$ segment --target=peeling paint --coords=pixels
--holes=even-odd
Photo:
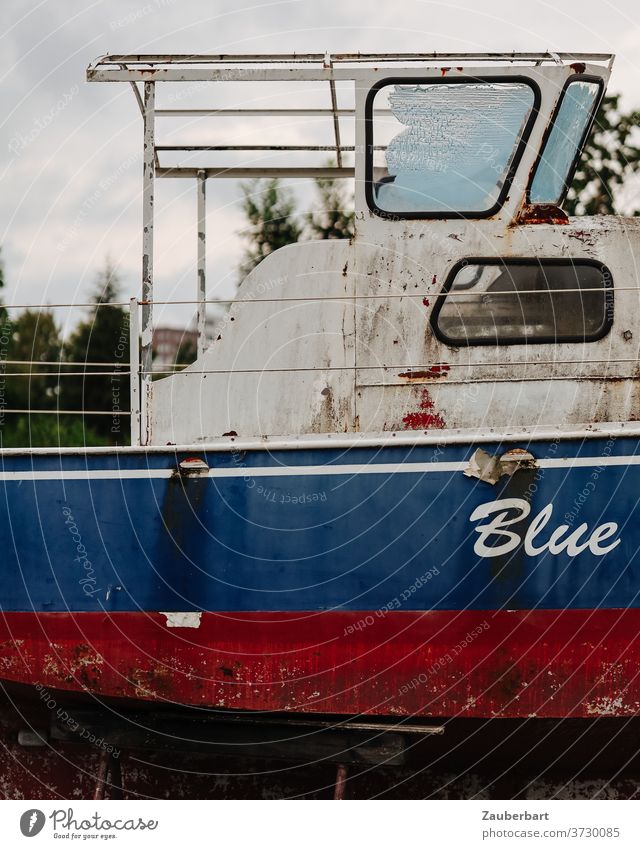
[[[471,457],[469,464],[462,474],[468,477],[473,477],[490,484],[495,485],[502,476],[512,475],[521,468],[535,468],[535,460],[530,453],[522,449],[513,449],[499,457],[490,454],[482,449],[478,448]]]
[[[170,628],[200,628],[202,612],[160,612],[161,615],[166,617],[166,625]]]
[[[398,377],[410,380],[420,380],[432,378],[442,378],[447,377],[447,375],[450,370],[450,366],[442,364],[444,365],[434,365],[425,370],[411,370],[399,373]]]
[[[427,389],[423,389],[421,395],[420,410],[411,412],[404,416],[402,420],[407,429],[416,430],[425,430],[430,428],[441,429],[445,428],[446,424],[442,416],[438,412],[433,412],[435,405]]]

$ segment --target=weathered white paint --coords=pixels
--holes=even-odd
[[[202,477],[215,478],[241,478],[282,477],[335,476],[450,473],[468,472],[467,461],[453,462],[399,462],[397,463],[333,464],[317,465],[278,465],[257,467],[240,465],[228,468],[213,468],[202,472]],[[172,478],[176,472],[170,468],[149,468],[145,462],[142,469],[96,469],[35,471],[31,470],[13,471],[0,471],[0,481],[86,480],[158,480]],[[560,457],[535,461],[535,467],[541,469],[562,469],[585,468],[605,466],[631,466],[640,465],[640,455],[600,456]],[[506,461],[511,467],[517,467],[519,463]],[[116,453],[124,453],[121,448]],[[509,474],[516,469],[509,469]]]
[[[237,298],[251,302],[233,305],[210,346],[190,368],[155,383],[150,432],[154,445],[215,442],[232,433],[240,440],[317,435],[402,433],[426,418],[418,432],[526,433],[544,430],[582,431],[600,423],[626,423],[640,419],[636,364],[640,335],[632,321],[640,305],[637,273],[640,221],[615,218],[581,218],[564,225],[518,225],[527,185],[546,130],[566,80],[580,72],[609,81],[610,59],[593,55],[582,69],[555,56],[544,58],[541,64],[474,65],[428,60],[402,68],[371,60],[332,68],[301,66],[292,59],[288,68],[184,68],[171,57],[157,57],[158,68],[144,74],[158,83],[188,79],[247,78],[254,80],[351,80],[355,93],[355,185],[356,235],[352,242],[329,241],[292,245],[269,256],[241,285]],[[487,220],[394,220],[373,215],[365,201],[365,102],[373,84],[388,78],[454,79],[461,75],[476,77],[527,77],[540,89],[539,113],[502,209]],[[428,323],[437,295],[455,262],[476,257],[593,258],[609,266],[616,286],[614,327],[606,338],[594,343],[454,348],[435,340]],[[89,68],[89,79],[131,80],[140,70],[120,69],[104,57]],[[406,377],[411,366],[424,372],[441,363],[449,367],[438,376]]]
[[[636,362],[640,332],[631,318],[640,312],[640,290],[635,269],[640,253],[640,221],[610,218],[584,218],[564,226],[528,225],[489,235],[483,223],[446,225],[457,238],[447,236],[447,255],[427,230],[442,222],[387,224],[402,230],[388,235],[385,248],[357,236],[354,242],[320,242],[291,246],[268,257],[241,286],[239,298],[269,298],[269,303],[234,304],[217,340],[189,370],[155,383],[155,444],[206,441],[234,431],[238,438],[323,433],[406,431],[405,417],[420,409],[427,390],[431,413],[448,429],[584,428],[596,423],[635,421],[640,415],[640,398]],[[439,290],[451,266],[461,258],[480,255],[488,256],[584,257],[605,262],[620,288],[616,291],[612,331],[598,343],[452,348],[432,337],[428,320]],[[329,298],[336,295],[418,293],[420,297],[272,303],[276,291],[283,297]],[[400,379],[410,365],[444,364],[450,367],[440,378]],[[245,373],[240,369],[282,368],[283,372]],[[205,369],[230,370],[229,374],[196,374]],[[310,371],[286,372],[307,365]]]
[[[353,302],[343,297],[353,295],[353,276],[342,274],[349,254],[349,242],[337,241],[291,245],[269,256],[250,274],[240,287],[237,297],[251,302],[233,305],[221,323],[208,350],[190,367],[177,374],[154,383],[154,418],[152,428],[156,444],[187,442],[232,432],[241,436],[256,436],[280,433],[348,432],[356,430],[353,386],[355,361],[354,350]],[[316,302],[312,298],[338,296],[344,300]],[[262,373],[246,373],[243,369],[281,369]],[[228,374],[201,374],[208,369],[228,370]],[[276,299],[300,297],[299,301],[278,303]],[[309,366],[309,371],[292,372],[287,369]]]

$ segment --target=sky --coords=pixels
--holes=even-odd
[[[84,303],[108,256],[121,277],[123,300],[139,294],[141,259],[141,171],[142,123],[131,90],[126,83],[86,84],[85,71],[89,62],[102,53],[198,53],[500,51],[614,52],[617,57],[608,91],[622,93],[624,108],[640,107],[640,6],[636,0],[568,0],[516,2],[477,0],[437,2],[430,0],[283,0],[276,2],[195,0],[1,0],[0,11],[0,240],[6,283],[3,297],[6,304]],[[195,189],[189,180],[160,180],[157,193],[156,266],[156,299],[189,299],[195,297]],[[239,187],[227,181],[209,182],[207,204],[207,272],[209,296],[230,297],[236,284],[242,222]],[[156,311],[157,323],[179,326],[190,322],[192,308],[173,306]],[[176,90],[175,100],[200,106],[221,104],[210,90]],[[70,326],[81,315],[78,310],[59,310],[60,321]],[[190,139],[203,139],[212,128],[193,127]],[[238,97],[246,104],[255,94],[245,89]],[[159,127],[165,133],[159,142],[171,140],[170,130]]]

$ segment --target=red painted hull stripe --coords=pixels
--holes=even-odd
[[[330,713],[424,716],[548,716],[627,716],[640,713],[640,610],[610,610],[373,612],[203,613],[197,627],[167,627],[167,616],[160,613],[0,613],[0,666],[3,679],[38,685],[43,694],[54,689],[89,691],[105,697],[121,697],[246,710],[285,710]]]

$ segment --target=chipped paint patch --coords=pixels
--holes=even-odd
[[[490,484],[495,485],[502,476],[514,474],[519,468],[536,468],[534,457],[527,451],[515,448],[505,453],[500,457],[492,455],[482,449],[478,448],[471,457],[469,464],[462,474],[468,477],[473,477]]]
[[[629,709],[623,704],[623,700],[621,696],[613,698],[608,696],[605,696],[594,702],[588,703],[586,707],[587,715],[598,716],[618,716],[629,714]]]
[[[431,428],[442,429],[446,427],[446,423],[439,413],[433,412],[435,405],[428,391],[429,390],[423,389],[421,396],[420,410],[418,411],[409,413],[403,417],[403,422],[408,429],[417,430],[423,430]]]
[[[202,612],[159,612],[166,617],[166,625],[170,628],[200,628]]]
[[[569,216],[558,206],[551,204],[531,204],[523,207],[518,216],[516,223],[525,225],[546,224],[564,225],[569,223]]]
[[[409,380],[421,380],[425,379],[446,377],[451,367],[447,365],[434,365],[425,370],[410,370],[406,372],[399,373],[398,377]]]

